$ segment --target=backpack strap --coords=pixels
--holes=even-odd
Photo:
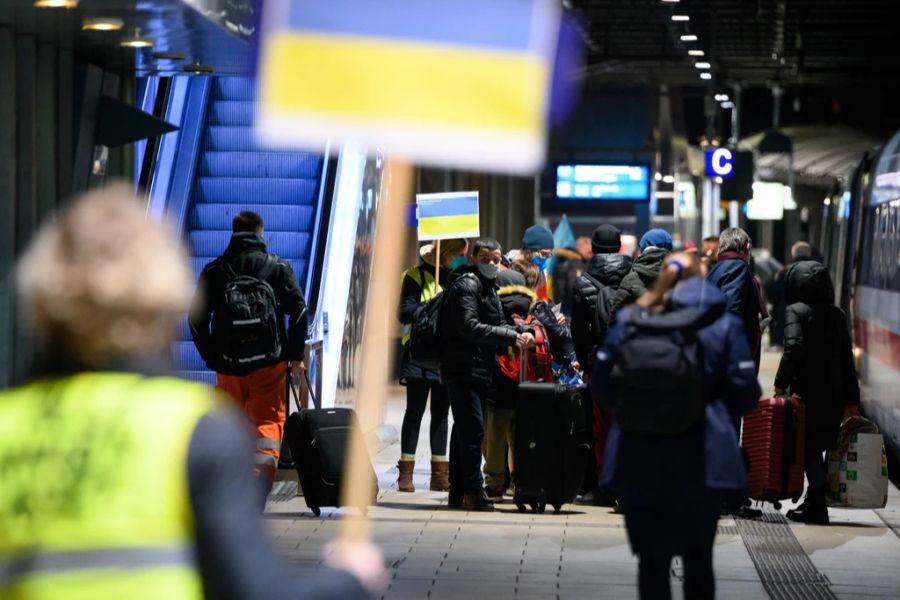
[[[597,293],[593,308],[593,324],[595,332],[600,332],[602,329],[601,317],[598,304],[601,298],[601,294],[603,289],[608,287],[587,272],[586,270],[583,276],[595,286]]]
[[[278,260],[274,255],[267,253],[265,262],[259,273],[254,276],[265,281],[277,266]],[[232,280],[236,278],[240,275],[230,262],[223,260],[220,264],[222,269],[228,280]]]

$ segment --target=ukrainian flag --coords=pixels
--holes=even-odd
[[[478,192],[454,193],[417,195],[418,214],[418,237],[420,241],[468,237],[476,237],[480,236],[478,197]]]
[[[260,97],[262,105],[257,121],[264,141],[270,143],[320,145],[331,138],[372,142],[421,163],[473,168],[533,172],[543,161],[551,68],[559,21],[559,6],[554,0],[266,0],[261,54]]]

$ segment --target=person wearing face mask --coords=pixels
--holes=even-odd
[[[539,279],[536,292],[539,299],[546,301],[550,300],[549,291],[550,287],[546,270],[553,253],[555,244],[552,232],[547,227],[540,225],[534,225],[525,230],[523,237],[521,250],[516,254],[515,259],[532,262],[539,269]]]
[[[435,281],[436,245],[427,243],[420,250],[420,263],[403,272],[398,318],[403,325],[403,346],[400,383],[406,387],[407,405],[401,429],[401,455],[398,465],[399,472],[398,487],[400,492],[414,492],[413,475],[419,432],[430,393],[431,399],[430,443],[432,456],[430,490],[435,491],[447,491],[449,487],[449,470],[447,456],[447,445],[449,402],[445,386],[441,383],[439,373],[422,367],[411,360],[408,344],[411,324],[417,309],[446,286],[452,270],[467,263],[468,242],[464,238],[441,241],[439,261],[440,267],[439,283]]]
[[[449,471],[449,507],[480,511],[492,511],[494,507],[485,494],[481,468],[484,431],[483,405],[491,385],[499,348],[514,345],[525,349],[534,343],[532,333],[505,324],[495,285],[502,256],[500,243],[491,238],[481,238],[472,245],[471,265],[456,269],[447,290],[440,321],[442,345],[441,350],[441,380],[446,385],[454,420],[450,442]]]

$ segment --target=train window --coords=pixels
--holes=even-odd
[[[891,210],[893,214],[891,238],[891,244],[888,255],[888,260],[890,264],[889,278],[887,282],[888,289],[895,291],[900,291],[900,200],[895,200],[890,203]]]

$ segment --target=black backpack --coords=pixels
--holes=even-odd
[[[592,325],[594,336],[595,346],[598,347],[604,342],[609,326],[613,316],[612,311],[612,305],[615,298],[616,290],[611,287],[606,285],[587,273],[583,274],[594,286],[597,290],[594,305],[591,309],[592,313]]]
[[[447,291],[443,291],[438,293],[416,309],[410,328],[409,348],[410,358],[413,363],[426,370],[436,371],[440,369],[441,361],[441,319]],[[475,277],[470,274],[464,274],[456,282],[466,277]]]
[[[238,274],[231,265],[223,262],[222,267],[226,277],[224,293],[217,306],[213,320],[212,336],[223,364],[244,370],[272,364],[281,358],[282,349],[276,296],[271,286],[266,280],[277,265],[277,259],[269,254],[264,265],[257,275]]]
[[[616,420],[623,431],[665,435],[683,433],[705,415],[705,376],[703,369],[702,347],[697,335],[699,330],[715,321],[723,312],[690,308],[681,308],[655,313],[642,309],[635,309],[624,324],[624,331],[615,353],[613,370],[611,375],[617,394],[615,412]]]

